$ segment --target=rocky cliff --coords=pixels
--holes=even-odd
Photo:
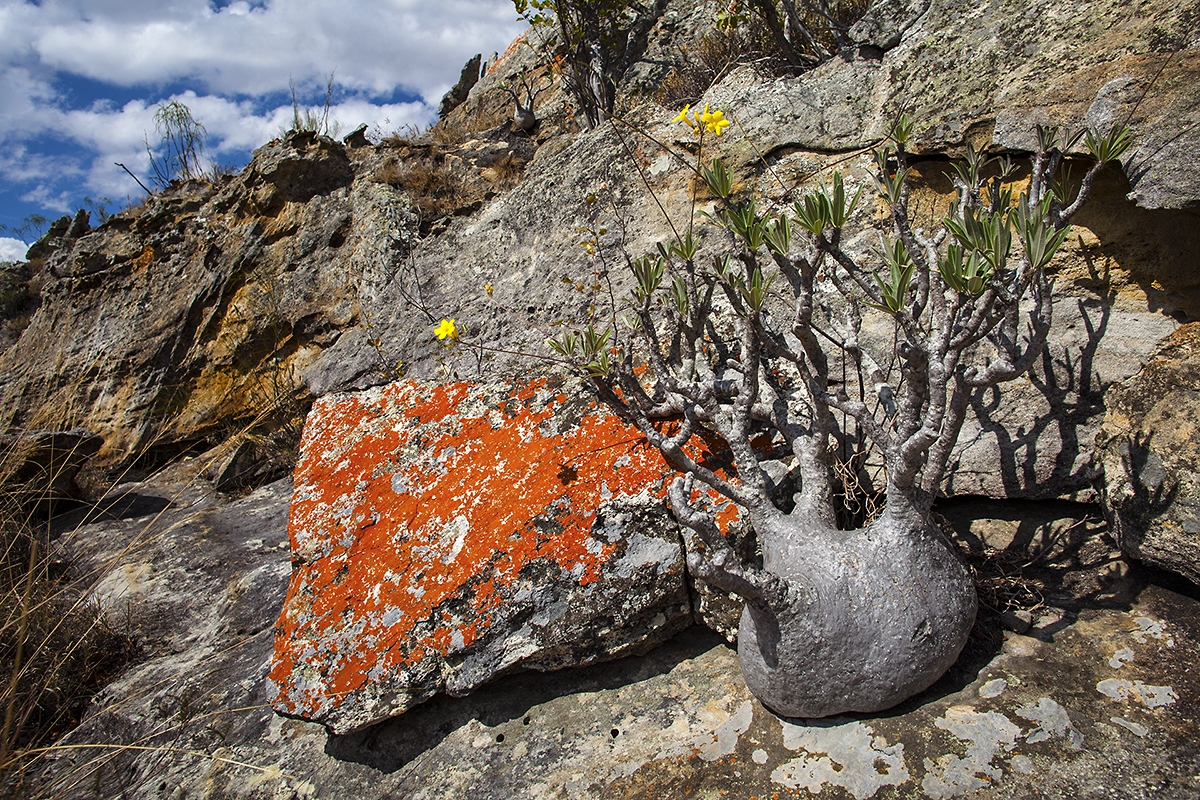
[[[736,117],[743,131],[718,145],[747,188],[771,198],[838,165],[852,186],[867,181],[870,152],[901,108],[918,118],[918,205],[932,215],[952,194],[947,170],[968,144],[1027,159],[1033,124],[1130,123],[1137,145],[1121,169],[1107,169],[1056,261],[1055,327],[1046,354],[1028,377],[977,403],[944,492],[964,497],[959,536],[977,544],[985,602],[1027,636],[985,631],[956,673],[896,717],[815,725],[775,719],[744,691],[729,651],[697,627],[647,656],[584,672],[534,678],[513,670],[558,668],[642,651],[698,619],[721,630],[720,598],[702,597],[682,572],[682,546],[660,507],[617,508],[596,528],[597,497],[576,495],[578,477],[628,467],[636,454],[612,451],[494,484],[480,507],[475,483],[446,479],[472,471],[507,419],[528,427],[510,453],[587,425],[596,445],[623,441],[580,406],[543,419],[559,397],[522,398],[516,383],[480,390],[480,380],[545,377],[544,333],[587,314],[599,277],[627,290],[620,252],[647,253],[691,204],[692,181],[653,141],[684,146],[654,90],[696,58],[714,7],[694,0],[668,1],[623,82],[622,122],[580,132],[557,85],[539,97],[535,130],[515,130],[504,83],[543,68],[533,47],[511,47],[430,134],[363,144],[298,133],[262,146],[244,172],[215,183],[180,183],[96,227],[62,225],[30,252],[20,309],[8,315],[0,356],[0,424],[25,430],[85,428],[105,438],[98,460],[111,467],[174,465],[149,483],[124,485],[125,504],[68,537],[106,609],[133,609],[147,658],[107,690],[70,743],[150,742],[151,753],[65,751],[44,769],[67,796],[157,796],[171,787],[214,796],[680,796],[702,789],[761,795],[789,790],[845,796],[1025,796],[1049,784],[1062,796],[1080,796],[1099,782],[1122,782],[1132,796],[1195,796],[1198,689],[1184,667],[1197,651],[1196,600],[1154,587],[1105,543],[1087,509],[990,510],[984,523],[979,497],[1088,500],[1122,456],[1120,436],[1146,425],[1124,388],[1099,459],[1092,450],[1113,384],[1191,392],[1175,365],[1193,363],[1160,340],[1200,314],[1200,169],[1200,19],[1174,4],[1079,0],[1063,7],[1023,0],[883,0],[850,31],[855,46],[805,75],[773,76],[742,67],[728,72],[700,98]],[[434,599],[411,567],[462,549],[461,527],[523,485],[556,489],[529,506],[519,534],[473,556],[475,571]],[[440,487],[437,509],[379,505],[422,488],[392,482],[394,472]],[[289,544],[286,531],[291,469],[300,453],[299,425],[314,401]],[[861,253],[874,244],[875,210],[864,203],[847,246]],[[447,349],[432,334],[444,316],[466,329],[465,344]],[[451,641],[469,613],[510,622]],[[465,692],[498,677],[502,683],[463,700],[427,699],[437,691]],[[1119,746],[1137,754],[1132,774],[1102,755]],[[411,610],[397,637],[385,605]],[[212,488],[262,487],[233,501]],[[389,545],[408,523],[424,539]],[[267,703],[333,727],[273,715]],[[574,656],[562,648],[572,636],[593,643]],[[162,517],[143,516],[138,499],[151,498]],[[558,551],[539,536],[569,530]],[[1131,537],[1137,555],[1154,551],[1151,539]],[[400,720],[346,733],[400,710]],[[448,391],[458,406],[425,408]],[[650,536],[622,526],[637,513]],[[1040,558],[1037,575],[1010,569]],[[273,656],[270,627],[284,605]]]
[[[581,228],[607,228],[599,244],[636,255],[650,250],[669,230],[658,206],[679,217],[690,204],[690,183],[659,148],[624,124],[577,134],[558,90],[540,96],[541,125],[532,135],[511,131],[502,84],[537,64],[534,48],[520,46],[501,59],[430,136],[352,148],[302,133],[264,146],[242,174],[215,184],[179,184],[90,231],[60,231],[31,250],[38,293],[21,334],[0,355],[0,422],[26,428],[83,426],[105,437],[102,457],[115,464],[219,444],[249,423],[270,434],[321,394],[382,383],[395,376],[465,378],[541,369],[536,358],[489,354],[449,358],[430,333],[440,317],[456,318],[476,340],[509,353],[544,354],[543,331],[586,314],[597,266],[580,249]],[[1106,385],[1133,376],[1156,342],[1181,319],[1200,315],[1200,282],[1193,266],[1200,236],[1194,209],[1200,189],[1191,160],[1199,60],[1188,44],[1194,25],[1164,4],[1129,11],[1119,3],[1083,3],[1071,15],[1018,3],[974,4],[966,13],[954,3],[896,3],[877,6],[855,30],[858,46],[800,78],[769,78],[742,67],[718,83],[703,99],[730,111],[747,134],[721,143],[721,152],[752,187],[771,197],[835,164],[861,182],[871,164],[868,152],[901,107],[917,116],[921,181],[935,209],[950,193],[945,164],[969,143],[1022,157],[1036,121],[1071,126],[1129,119],[1138,143],[1124,170],[1107,172],[1054,268],[1058,274],[1057,326],[1047,359],[999,405],[976,408],[981,424],[967,433],[948,492],[1005,496],[1060,496],[1088,492],[1090,449]],[[667,6],[628,81],[631,88],[651,86],[688,55],[709,8],[680,0]],[[651,94],[630,94],[627,118],[662,142],[681,144]],[[643,183],[631,158],[644,159],[650,185]],[[864,208],[856,223],[870,230],[872,213]],[[627,276],[611,271],[618,293]],[[267,448],[242,460],[271,458]]]

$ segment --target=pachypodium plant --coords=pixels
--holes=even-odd
[[[624,308],[614,309],[610,326],[565,333],[550,343],[559,356],[573,361],[615,413],[636,426],[679,474],[669,487],[668,500],[678,520],[698,535],[686,562],[694,576],[745,599],[737,646],[747,685],[771,710],[802,718],[887,709],[931,685],[958,657],[974,621],[977,602],[972,577],[930,514],[973,397],[1025,372],[1043,351],[1051,320],[1051,284],[1046,270],[1105,163],[1119,159],[1132,144],[1125,128],[1086,135],[1092,160],[1076,191],[1061,177],[1065,156],[1078,141],[1041,128],[1027,186],[1014,198],[1016,166],[970,150],[953,168],[957,199],[935,229],[920,229],[910,217],[912,120],[902,115],[876,159],[883,244],[876,256],[855,257],[843,247],[843,233],[864,191],[849,192],[840,173],[783,209],[733,194],[730,170],[720,159],[702,162],[695,171],[715,199],[713,210],[693,221],[713,229],[707,237],[692,228],[647,256],[630,259],[635,284]],[[837,440],[851,435],[865,438],[885,469],[884,509],[857,531],[838,529]],[[741,557],[718,527],[710,494],[733,501],[758,538],[762,563]],[[688,443],[701,431],[727,444],[733,468],[717,471],[695,457]],[[700,139],[724,129],[725,116],[707,109],[675,118]],[[770,442],[774,467],[765,469],[763,443]],[[831,364],[844,365],[853,381],[833,375]],[[879,321],[890,322],[890,334],[881,336]]]

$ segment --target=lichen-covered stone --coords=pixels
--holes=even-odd
[[[442,691],[459,696],[512,669],[556,669],[643,651],[693,622],[679,531],[661,501],[668,469],[635,429],[600,411],[575,387],[559,388],[544,380],[510,387],[454,383],[435,387],[411,381],[318,401],[306,424],[289,521],[295,573],[277,629],[271,678],[278,691],[273,703],[280,712],[322,722],[340,734],[403,712]]]
[[[1097,455],[1104,468],[1103,497],[1115,539],[1124,551],[1134,557],[1178,573],[1200,584],[1200,323],[1188,323],[1163,340],[1151,361],[1135,376],[1110,390],[1106,397],[1108,408],[1104,424],[1097,438]]]

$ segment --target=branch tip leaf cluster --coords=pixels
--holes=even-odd
[[[830,442],[835,430],[857,438],[856,452],[876,451],[883,460],[887,503],[927,513],[974,395],[1026,371],[1043,347],[1050,320],[1050,282],[1046,270],[1066,238],[1067,222],[1086,199],[1098,168],[1129,150],[1132,139],[1125,129],[1063,138],[1055,129],[1039,129],[1039,142],[1051,148],[1034,155],[1030,186],[1014,198],[1017,168],[1011,157],[993,158],[971,148],[951,166],[958,198],[934,232],[914,228],[908,220],[911,159],[904,149],[916,133],[914,120],[903,113],[889,132],[893,147],[875,151],[876,174],[891,230],[877,254],[879,268],[870,266],[871,254],[851,254],[841,247],[842,234],[862,199],[863,185],[851,192],[841,171],[796,199],[789,209],[762,208],[755,197],[733,198],[734,173],[722,158],[703,159],[703,116],[685,111],[674,120],[688,124],[701,138],[696,171],[717,203],[713,211],[695,209],[682,234],[645,256],[627,259],[634,282],[627,309],[612,308],[612,323],[561,334],[549,346],[595,385],[602,400],[640,429],[678,471],[692,475],[754,517],[782,512],[779,498],[770,498],[750,440],[765,437],[792,452],[799,487],[794,506],[832,519],[835,485]],[[680,447],[702,426],[729,444],[737,480],[724,479],[684,455]],[[1053,192],[1067,149],[1084,135],[1095,157],[1071,206]],[[895,345],[869,350],[863,343],[863,309],[879,310],[895,321]],[[836,382],[830,374],[830,348],[837,349],[853,375]],[[654,425],[664,415],[684,420],[679,433],[666,437]],[[705,222],[716,235],[692,234]],[[840,295],[842,306],[831,305],[828,290]],[[779,276],[787,286],[774,291]],[[860,387],[857,401],[848,389]]]

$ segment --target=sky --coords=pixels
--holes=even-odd
[[[207,131],[206,152],[216,163],[241,168],[254,150],[290,126],[293,114],[290,86],[294,84],[303,107],[322,107],[330,74],[336,83],[331,114],[346,134],[365,121],[377,137],[411,126],[421,128],[435,122],[438,103],[473,54],[502,51],[522,30],[511,0],[79,0],[0,1],[0,226],[0,260],[20,259],[38,232],[20,230],[32,214],[54,219],[82,207],[104,204],[111,213],[145,196],[134,180],[115,164],[122,163],[149,186],[150,163],[145,143],[158,144],[153,115],[159,104],[177,99]]]

